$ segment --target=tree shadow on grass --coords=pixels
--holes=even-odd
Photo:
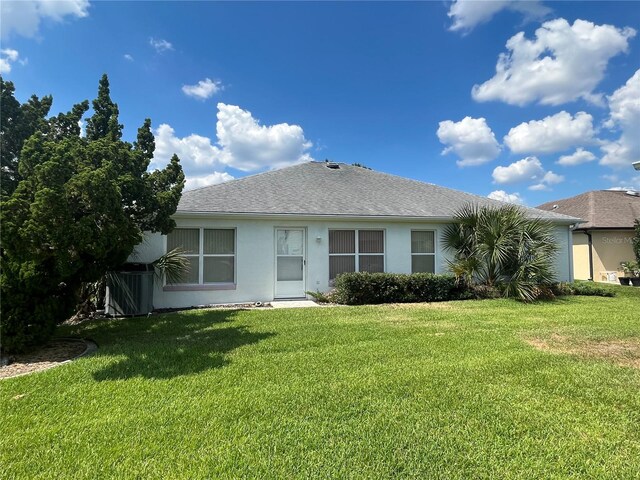
[[[139,329],[133,330],[133,336],[121,342],[105,346],[101,353],[105,355],[122,355],[126,356],[93,373],[94,379],[98,381],[120,380],[138,377],[153,379],[166,379],[199,373],[209,369],[221,368],[231,363],[227,354],[240,347],[253,344],[275,335],[273,332],[251,332],[245,325],[219,327],[220,323],[233,321],[236,312],[209,312],[203,315],[191,315],[176,314],[156,318],[156,322],[144,320]],[[127,320],[134,323],[136,318]]]

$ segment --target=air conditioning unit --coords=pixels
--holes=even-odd
[[[146,315],[153,311],[153,290],[154,284],[153,279],[154,275],[153,266],[148,264],[126,264],[120,271],[112,272],[107,276],[107,284],[105,302],[105,314],[113,316],[137,316]]]

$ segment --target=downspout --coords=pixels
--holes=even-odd
[[[593,263],[593,251],[592,253],[593,246],[592,235],[589,231],[585,230],[583,233],[587,234],[588,240],[588,247],[589,259],[589,272],[590,276],[589,280],[592,281],[594,280]]]

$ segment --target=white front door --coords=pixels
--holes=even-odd
[[[276,260],[275,271],[275,298],[300,298],[305,297],[305,267],[306,263],[305,250],[305,230],[301,228],[277,228],[275,231]]]

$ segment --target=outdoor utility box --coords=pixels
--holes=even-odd
[[[119,271],[113,272],[107,277],[107,281],[105,301],[105,314],[113,316],[127,316],[146,315],[153,310],[153,283],[154,273],[153,266],[149,264],[127,263]]]

